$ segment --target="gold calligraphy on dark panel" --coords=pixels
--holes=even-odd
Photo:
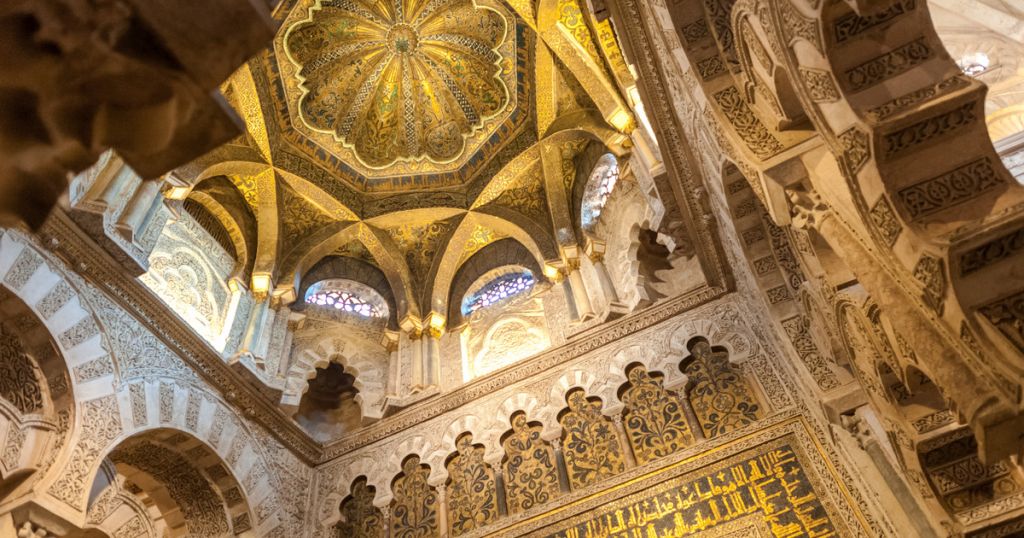
[[[542,427],[535,423],[529,423],[524,413],[520,412],[512,416],[512,430],[503,441],[505,456],[505,470],[508,508],[511,513],[521,512],[549,501],[559,494],[558,476],[553,452],[550,446],[541,439],[540,434]]]
[[[694,411],[706,436],[710,438],[739,428],[755,421],[761,416],[761,408],[753,392],[741,375],[729,362],[725,352],[714,351],[706,341],[699,341],[691,349],[692,356],[684,364],[683,370],[692,385],[688,395]]]
[[[457,454],[446,464],[449,476],[448,489],[448,510],[451,535],[457,536],[493,522],[498,516],[496,482],[494,470],[483,460],[484,450],[483,446],[473,444],[471,434],[462,434],[456,441]]]
[[[629,370],[627,375],[629,380],[620,398],[626,407],[624,423],[637,463],[643,464],[656,458],[666,456],[693,443],[693,437],[686,419],[683,406],[677,395],[665,389],[660,378],[650,375],[643,367],[637,366]]]
[[[335,527],[337,537],[354,538],[382,538],[384,529],[382,512],[372,504],[374,496],[374,488],[368,485],[365,477],[360,477],[353,482],[350,495],[342,502],[340,511],[342,516],[341,520]]]
[[[412,456],[403,461],[403,471],[394,481],[392,487],[393,494],[391,522],[391,538],[421,538],[438,536],[438,522],[437,515],[438,497],[436,491],[426,482],[430,472],[429,467],[421,464],[418,457]]]
[[[625,459],[622,445],[611,421],[601,413],[599,402],[588,401],[583,390],[577,389],[570,392],[567,397],[568,409],[560,418],[563,434],[562,445],[570,486],[575,489],[583,487],[601,479],[623,472],[625,468]]]
[[[711,530],[719,525],[748,517],[760,517],[776,538],[789,538],[807,536],[821,538],[837,536],[837,532],[796,455],[789,445],[783,444],[760,455],[744,459],[737,463],[720,467],[717,471],[698,478],[682,477],[666,482],[623,503],[614,503],[613,507],[600,509],[594,517],[551,535],[550,538],[617,538],[681,536],[714,535]]]

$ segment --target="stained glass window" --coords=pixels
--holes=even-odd
[[[602,156],[597,162],[584,190],[581,209],[581,225],[584,230],[592,230],[597,223],[601,213],[618,179],[619,172],[617,160],[611,153]]]
[[[304,300],[308,304],[323,307],[333,308],[340,311],[356,314],[365,317],[385,317],[387,313],[387,308],[382,299],[363,285],[348,280],[329,280],[320,282],[310,287]]]
[[[463,315],[468,315],[482,308],[505,301],[511,298],[527,292],[534,286],[535,280],[531,272],[526,270],[503,274],[493,279],[474,292],[467,295],[463,301],[462,308]]]

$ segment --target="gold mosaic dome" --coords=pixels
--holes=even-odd
[[[408,161],[452,162],[465,152],[468,138],[510,105],[510,90],[503,77],[503,45],[510,41],[509,26],[501,13],[470,0],[395,0],[383,2],[364,0],[319,0],[309,8],[308,17],[291,25],[285,37],[286,52],[297,67],[301,93],[298,109],[302,123],[314,131],[332,134],[336,140],[351,150],[363,165],[378,169]]]

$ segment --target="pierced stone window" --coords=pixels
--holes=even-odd
[[[535,284],[535,279],[531,271],[524,268],[516,270],[500,272],[496,275],[489,274],[478,280],[478,284],[470,288],[470,292],[466,294],[461,307],[463,316],[467,316],[482,308],[509,301],[514,298],[530,292]]]
[[[614,155],[608,153],[599,158],[588,180],[584,190],[581,208],[581,227],[587,231],[593,230],[597,223],[601,213],[618,179],[619,173],[618,163]]]
[[[306,293],[305,300],[307,304],[319,307],[330,308],[343,312],[351,313],[368,318],[385,318],[389,313],[388,307],[384,299],[373,289],[357,282],[345,279],[332,279],[319,282],[310,287]]]

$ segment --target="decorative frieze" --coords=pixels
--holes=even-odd
[[[99,328],[90,316],[86,316],[81,319],[74,325],[59,335],[58,340],[64,349],[71,349],[99,333]]]
[[[916,105],[925,101],[968,86],[970,82],[962,76],[955,76],[946,79],[937,84],[916,90],[899,96],[869,110],[867,116],[874,121],[878,122],[910,109]]]
[[[691,47],[710,36],[706,21],[702,18],[683,26],[678,30],[686,45]]]
[[[837,101],[840,97],[839,93],[831,74],[827,71],[810,68],[800,67],[799,70],[800,75],[812,99],[817,102],[832,102]]]
[[[960,276],[966,276],[993,264],[1019,255],[1024,249],[1024,227],[997,237],[962,254],[960,258]]]
[[[774,305],[791,299],[789,289],[786,285],[782,285],[766,290],[766,293],[769,303]]]
[[[726,187],[727,194],[734,195],[750,187],[745,178],[739,179],[728,183]]]
[[[821,354],[809,330],[810,324],[808,317],[802,314],[783,320],[781,324],[802,362],[820,389],[826,391],[841,385],[839,380],[830,366],[828,359]]]
[[[757,204],[756,199],[750,198],[737,204],[734,210],[734,214],[736,218],[741,218],[756,212],[757,208]]]
[[[174,416],[174,386],[167,383],[161,383],[159,386],[159,419],[160,423],[165,424],[172,423]]]
[[[107,355],[78,366],[74,367],[74,374],[77,381],[81,383],[105,376],[113,374],[113,364],[111,360]]]
[[[776,154],[785,149],[783,145],[763,124],[756,116],[733,85],[723,90],[714,93],[714,98],[721,110],[737,133],[752,152],[760,158],[766,158]]]
[[[720,57],[717,53],[697,62],[697,70],[703,80],[707,81],[726,72],[725,68]]]
[[[42,264],[43,260],[32,248],[26,247],[21,250],[3,281],[13,290],[19,290],[28,280]]]
[[[975,122],[977,118],[976,102],[967,102],[951,110],[918,122],[906,127],[885,135],[883,139],[884,154],[886,159],[892,159],[906,154],[918,146],[955,132]]]
[[[902,227],[897,218],[886,196],[882,195],[870,210],[870,218],[872,223],[883,239],[888,247],[892,247],[902,231]]]
[[[45,320],[50,318],[68,302],[74,294],[74,291],[66,281],[62,280],[52,289],[37,303],[36,308],[40,316]]]
[[[768,274],[777,269],[775,261],[772,256],[766,256],[753,261],[755,272],[758,276],[763,276]]]
[[[942,410],[917,419],[912,422],[912,426],[918,434],[924,434],[935,430],[941,427],[955,422],[955,415],[949,410]]]
[[[978,311],[1014,345],[1024,353],[1024,291],[1022,291],[995,301],[981,307]]]
[[[777,3],[784,28],[788,40],[795,38],[800,38],[812,44],[818,51],[822,50],[819,27],[816,21],[801,14],[792,4],[790,0],[782,0]]]
[[[939,315],[942,314],[944,303],[947,283],[944,271],[944,260],[923,253],[913,270],[913,275],[923,286],[922,301]]]
[[[835,43],[839,44],[880,25],[887,23],[904,14],[915,10],[916,0],[903,0],[894,3],[887,8],[871,14],[863,16],[851,12],[836,19],[834,26]]]
[[[985,157],[967,163],[941,175],[913,184],[898,191],[897,198],[911,219],[919,219],[959,205],[1004,185],[1005,181],[996,171],[989,158]]]
[[[746,246],[750,246],[760,241],[764,240],[765,236],[763,228],[760,226],[756,226],[756,227],[748,229],[742,232],[742,238]]]
[[[844,75],[852,91],[860,91],[879,83],[891,77],[907,71],[925,61],[932,56],[932,52],[925,42],[924,38],[919,38],[854,67],[846,71]]]
[[[841,160],[847,173],[851,175],[858,173],[867,162],[871,155],[871,151],[869,145],[869,134],[857,127],[851,127],[838,135],[838,141],[842,149]]]

